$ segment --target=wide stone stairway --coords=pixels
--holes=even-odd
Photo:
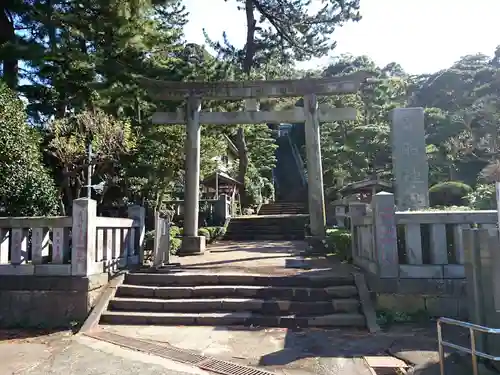
[[[203,325],[224,326],[228,325],[282,327],[366,327],[365,318],[362,312],[356,285],[352,275],[283,275],[215,274],[207,272],[183,273],[167,273],[146,271],[127,274],[124,283],[119,287],[115,296],[110,302],[108,309],[101,317],[101,323],[132,325]]]
[[[308,215],[307,205],[302,202],[274,202],[272,203],[262,205],[257,215]]]
[[[301,255],[308,245],[302,241],[264,241],[228,242],[224,241],[210,246],[209,250],[201,257],[173,257],[172,261],[180,263],[178,267],[146,268],[126,274],[123,283],[117,288],[100,320],[103,324],[145,325],[255,326],[284,327],[367,327],[362,299],[364,281],[360,282],[361,275],[355,272],[352,266],[323,258],[306,259]]]
[[[233,241],[272,240],[301,240],[305,238],[305,226],[309,220],[308,215],[288,214],[286,215],[267,215],[245,216],[232,218],[228,226],[223,239]]]

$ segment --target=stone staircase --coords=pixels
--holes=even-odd
[[[354,276],[350,275],[334,276],[330,275],[320,276],[295,275],[291,276],[272,276],[243,274],[169,273],[148,270],[127,274],[123,283],[109,303],[108,308],[101,316],[100,323],[105,324],[140,325],[189,325],[222,326],[234,325],[243,326],[291,327],[366,327],[366,321],[362,311]]]
[[[278,138],[276,142],[278,146],[275,153],[276,157],[276,166],[274,170],[274,174],[276,185],[276,196],[278,200],[291,202],[299,200],[307,195],[307,187],[302,177],[301,171],[305,167],[302,165],[298,165],[298,163],[294,156],[294,150],[288,135],[285,135]]]
[[[257,215],[283,215],[304,214],[308,214],[307,205],[302,202],[275,202],[271,203],[262,205]]]
[[[244,216],[231,219],[227,227],[223,240],[237,241],[266,240],[303,240],[305,237],[305,227],[309,219],[308,215],[271,215],[267,216]]]

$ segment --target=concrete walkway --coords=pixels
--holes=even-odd
[[[412,366],[414,375],[439,375],[435,323],[429,322],[423,325],[408,324],[398,326],[373,334],[363,330],[345,329],[276,329],[257,327],[198,327],[102,326],[98,329],[137,339],[146,340],[160,346],[166,343],[181,349],[190,349],[204,355],[240,364],[260,367],[280,375],[338,375],[343,374],[373,375],[366,362],[365,356],[375,356],[384,361],[398,358]],[[27,338],[11,337],[5,332],[0,331],[0,374],[43,375],[47,374],[104,375],[114,375],[139,374],[143,375],[164,374],[171,375],[208,374],[200,369],[162,358],[127,349],[80,335],[73,336],[70,331]],[[352,265],[342,264],[332,259],[320,259],[304,260],[297,255],[308,246],[303,242],[265,242],[229,243],[225,242],[213,245],[205,255],[193,257],[176,257],[172,260],[182,263],[181,268],[190,272],[223,272],[254,273],[274,275],[287,275],[307,272],[322,273],[349,274],[353,269]],[[471,375],[469,358],[449,356],[447,362],[448,375]],[[468,336],[461,331],[445,331],[445,337],[455,343],[467,345]],[[490,374],[484,368],[480,374]]]
[[[74,336],[70,331],[53,334],[21,339],[12,339],[0,341],[0,375],[64,375],[68,374],[75,375],[175,375],[207,375],[207,372],[180,363],[134,351],[83,336]]]
[[[338,375],[342,374],[357,375],[372,375],[363,356],[375,356],[385,360],[391,356],[398,358],[411,365],[414,375],[439,375],[439,371],[434,324],[423,326],[406,324],[393,327],[387,331],[370,335],[365,332],[349,330],[309,330],[261,329],[235,330],[224,327],[137,327],[115,326],[103,329],[131,337],[136,337],[160,344],[167,342],[180,348],[193,349],[216,358],[246,365],[257,366],[280,375]],[[0,375],[129,375],[209,375],[205,371],[163,358],[127,349],[80,335],[73,336],[71,332],[63,332],[26,338],[8,338],[0,332]],[[446,374],[461,375],[471,375],[470,358],[450,355],[447,359]],[[467,341],[467,337],[455,331],[445,332],[447,338],[462,345]],[[480,375],[495,374],[482,367]]]
[[[172,263],[181,263],[182,269],[191,271],[196,270],[216,272],[234,272],[277,275],[292,275],[309,270],[331,272],[333,268],[336,275],[348,275],[353,269],[351,265],[340,263],[332,259],[320,258],[308,259],[304,263],[300,254],[308,249],[308,244],[304,241],[254,241],[236,242],[224,241],[209,246],[208,250],[204,255],[184,257],[173,256]],[[301,268],[301,264],[306,265],[305,269]]]

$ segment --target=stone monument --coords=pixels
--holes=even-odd
[[[426,151],[424,121],[424,112],[423,108],[398,108],[391,111],[391,137],[393,169],[396,204],[398,210],[418,210],[429,206],[428,179],[429,168]]]

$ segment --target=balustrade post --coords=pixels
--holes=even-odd
[[[129,245],[128,264],[136,264],[143,265],[144,261],[144,247],[143,249],[145,234],[145,208],[141,206],[137,205],[132,206],[128,207],[128,217],[134,220],[134,224],[135,228],[131,228],[129,236]]]
[[[102,263],[100,270],[96,265],[96,231],[97,201],[87,198],[81,198],[73,201],[72,216],[72,237],[71,260],[71,274],[75,276],[87,276],[96,273],[102,272]]]
[[[374,196],[372,201],[373,215],[373,220],[375,228],[375,249],[376,257],[379,273],[379,277],[384,278],[395,278],[399,277],[399,265],[397,239],[397,231],[395,217],[395,202],[393,193],[383,192],[379,192]]]
[[[349,219],[356,217],[361,217],[367,215],[367,205],[363,203],[357,202],[350,202],[348,206],[348,213]],[[351,234],[352,257],[356,264],[356,259],[359,258],[358,237],[357,231],[355,225],[352,224],[352,220],[349,220],[349,223]],[[345,206],[336,206],[336,212],[338,207],[342,207],[345,214]],[[343,220],[345,222],[345,216]]]

